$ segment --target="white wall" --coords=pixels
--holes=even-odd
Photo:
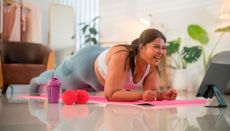
[[[100,24],[101,39],[99,40],[102,42],[107,42],[126,41],[130,43],[133,39],[137,38],[139,35],[147,26],[140,22],[139,18],[147,18],[148,14],[152,14],[152,19],[154,27],[160,29],[165,34],[169,41],[178,37],[184,37],[186,43],[190,43],[186,30],[188,24],[193,24],[191,23],[199,24],[205,28],[209,32],[212,37],[211,38],[215,42],[215,36],[212,36],[215,29],[223,25],[230,24],[230,21],[222,20],[218,18],[219,13],[222,0],[100,0],[100,9],[99,13],[101,17]],[[163,25],[164,27],[160,26]],[[194,41],[191,42],[194,43]]]
[[[218,35],[213,32],[216,28],[226,24],[230,24],[230,20],[222,20],[218,18],[221,2],[223,0],[157,0],[100,0],[99,7],[99,13],[101,17],[100,22],[100,42],[126,42],[130,43],[134,39],[138,37],[139,35],[147,26],[140,22],[139,18],[147,18],[148,14],[152,14],[153,25],[157,28],[164,32],[168,39],[171,40],[177,37],[184,37],[187,43],[195,43],[192,41],[187,36],[186,28],[188,24],[194,23],[202,25],[205,29],[209,31],[211,37],[211,41],[215,41]],[[36,5],[41,8],[42,14],[42,20],[43,42],[46,43],[48,42],[48,14],[49,4],[56,3],[60,0],[22,0],[25,2],[31,3]],[[227,39],[228,34],[222,41],[227,43],[229,41],[230,37]],[[226,44],[221,45],[227,48],[226,49],[230,47]],[[159,25],[164,25],[165,27],[164,29]]]

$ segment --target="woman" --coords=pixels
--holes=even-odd
[[[160,62],[166,54],[166,39],[164,35],[159,31],[155,29],[145,29],[141,34],[139,38],[133,41],[131,45],[117,45],[111,48],[107,49],[97,46],[92,46],[86,47],[82,49],[75,53],[72,57],[65,61],[54,71],[48,71],[43,73],[38,77],[31,80],[30,89],[31,93],[38,92],[38,87],[43,84],[47,82],[50,77],[57,77],[61,81],[63,89],[77,89],[82,88],[88,90],[104,90],[104,94],[107,99],[111,101],[129,101],[146,100],[144,101],[160,100],[164,99],[168,100],[172,100],[176,99],[177,93],[175,90],[171,89],[161,92],[159,90],[160,84],[158,68]],[[129,91],[135,88],[139,88],[143,86],[143,91]]]

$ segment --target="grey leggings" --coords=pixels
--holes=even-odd
[[[56,77],[61,81],[61,85],[62,89],[66,90],[71,89],[82,89],[99,91],[104,89],[103,85],[100,84],[96,76],[94,69],[94,63],[98,55],[106,49],[99,46],[93,45],[92,46],[88,46],[77,51],[74,55],[67,59],[60,65],[55,69],[57,70],[50,70],[43,73],[39,76],[35,78],[35,81],[37,85],[41,85],[46,84],[48,80],[52,77]]]

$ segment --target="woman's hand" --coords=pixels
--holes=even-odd
[[[151,90],[145,90],[142,95],[142,99],[145,101],[151,101],[156,100],[156,96],[157,96],[155,91]]]
[[[171,88],[169,89],[164,92],[162,92],[162,99],[165,100],[175,100],[177,96],[177,91],[174,89]]]

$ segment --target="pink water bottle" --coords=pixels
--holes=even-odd
[[[61,84],[59,80],[55,77],[52,77],[48,82],[48,91],[47,89],[48,97],[48,103],[58,103],[59,101],[60,88]]]

